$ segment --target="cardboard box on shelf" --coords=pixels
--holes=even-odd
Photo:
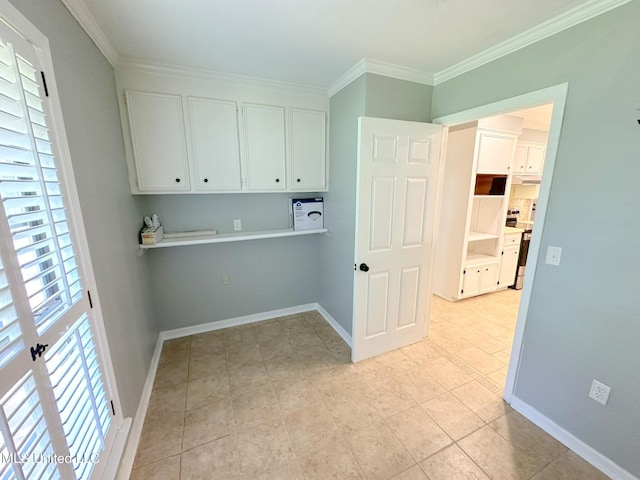
[[[304,230],[320,229],[324,227],[323,220],[323,197],[316,197],[314,198],[292,199],[293,225],[295,231]]]
[[[163,239],[164,235],[163,226],[161,225],[156,228],[150,227],[152,228],[146,227],[141,231],[141,241],[143,245],[148,245],[158,243]]]

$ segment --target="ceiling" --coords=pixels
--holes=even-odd
[[[433,83],[440,73],[518,38],[512,50],[538,39],[525,35],[533,30],[544,33],[552,23],[560,30],[588,18],[620,4],[626,0],[296,0],[190,0],[186,2],[163,0],[63,0],[103,51],[111,52],[111,62],[130,61],[188,67],[214,72],[222,72],[326,88],[363,58],[396,66],[426,79],[422,83]]]

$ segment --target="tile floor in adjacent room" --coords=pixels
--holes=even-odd
[[[434,297],[430,334],[420,343],[356,364],[350,363],[350,349],[318,313],[311,312],[169,341],[164,345],[131,479],[251,479],[280,480],[299,479],[369,479],[373,480],[462,479],[603,479],[608,478],[510,408],[501,400],[520,293],[510,290],[453,303]]]

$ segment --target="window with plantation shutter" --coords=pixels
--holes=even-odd
[[[69,186],[61,175],[59,141],[45,84],[45,76],[39,64],[43,52],[4,23],[0,22],[0,380],[0,479],[91,479],[100,477],[115,437],[113,403],[105,368],[106,357],[100,346],[94,315],[83,283],[88,266],[83,264],[74,246],[77,241],[79,214],[69,214]]]

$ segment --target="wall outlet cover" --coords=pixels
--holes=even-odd
[[[602,405],[606,405],[610,394],[611,388],[594,379],[592,382],[591,388],[589,392],[589,397]]]
[[[562,249],[561,247],[548,245],[547,252],[545,262],[550,265],[559,266],[561,257]]]

